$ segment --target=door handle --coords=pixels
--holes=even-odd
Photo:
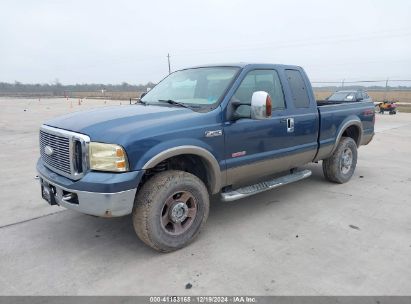
[[[293,133],[294,131],[294,118],[287,118],[287,132],[289,133]]]

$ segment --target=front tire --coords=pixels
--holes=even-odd
[[[329,181],[342,184],[348,182],[351,178],[355,170],[357,162],[357,146],[355,142],[352,138],[347,137],[343,137],[340,141],[336,149],[330,157],[326,159],[324,159],[322,164],[324,176]]]
[[[137,194],[133,210],[133,224],[136,233],[143,242],[154,249],[163,252],[169,252],[182,248],[191,242],[198,234],[208,218],[209,208],[209,197],[208,192],[203,182],[197,177],[189,173],[181,171],[171,170],[159,173],[146,182]]]

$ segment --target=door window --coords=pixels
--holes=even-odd
[[[275,70],[253,70],[248,73],[241,83],[233,97],[234,99],[239,101],[244,104],[248,105],[248,109],[250,106],[253,93],[257,91],[263,91],[267,92],[270,96],[272,100],[272,106],[273,110],[284,109],[285,105],[283,92],[280,80],[278,74]]]

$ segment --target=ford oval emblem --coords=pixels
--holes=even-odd
[[[44,151],[46,155],[51,156],[54,152],[53,148],[47,145],[47,146],[44,147]]]

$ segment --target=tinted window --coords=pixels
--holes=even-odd
[[[284,109],[285,105],[283,92],[280,80],[278,75],[276,71],[272,70],[254,70],[249,72],[243,80],[233,97],[233,98],[238,100],[244,103],[251,105],[252,94],[257,91],[264,91],[268,93],[272,99],[273,109]]]
[[[309,99],[307,89],[304,82],[303,78],[300,72],[296,70],[286,70],[286,73],[288,81],[291,91],[293,101],[296,108],[304,108],[309,107]]]

